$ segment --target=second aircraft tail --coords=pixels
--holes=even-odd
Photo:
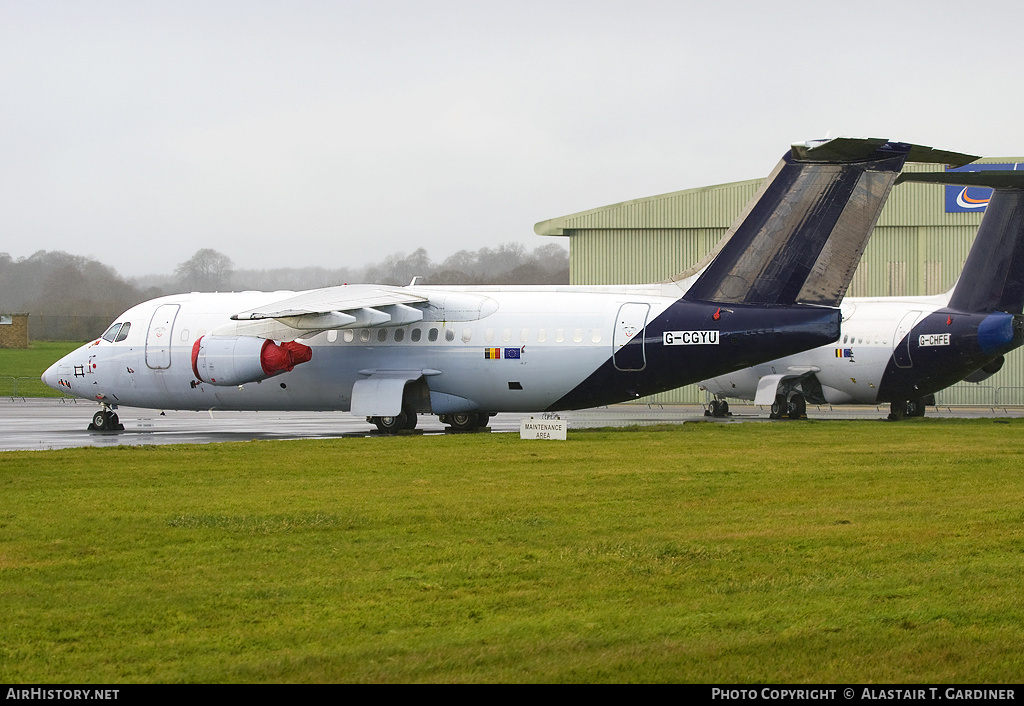
[[[839,138],[793,146],[769,177],[762,188],[707,259],[691,271],[707,266],[683,297],[692,301],[760,305],[790,305],[799,303],[836,307],[845,295],[869,237],[898,174],[906,161],[967,164],[977,157],[880,139]]]
[[[944,172],[908,174],[901,175],[899,181],[925,182],[985,187],[994,189],[961,275],[952,292],[949,307],[966,312],[987,313],[999,311],[1014,314],[1024,313],[1024,171],[991,171],[978,172]]]

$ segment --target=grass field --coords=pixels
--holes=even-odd
[[[41,382],[40,377],[49,366],[71,351],[84,344],[80,342],[55,342],[33,341],[28,349],[10,349],[0,348],[0,397],[8,397],[16,395],[22,397],[61,397],[61,393],[48,387]]]
[[[0,674],[6,682],[818,682],[1019,683],[1024,670],[1024,463],[1024,420],[918,420],[899,425],[872,421],[726,425],[702,423],[655,429],[572,431],[568,442],[522,442],[513,434],[381,438],[0,453]]]

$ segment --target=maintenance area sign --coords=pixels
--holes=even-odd
[[[567,440],[567,422],[563,419],[541,419],[530,417],[521,421],[520,435],[522,440],[536,440],[540,439],[553,440]]]

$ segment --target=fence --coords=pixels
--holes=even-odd
[[[996,386],[966,383],[952,386],[936,393],[936,406],[943,407],[972,406],[1006,407],[1013,406],[1024,406],[1024,386]],[[729,399],[730,407],[745,406],[753,406],[752,401]],[[709,404],[713,396],[708,392],[703,393],[705,406]],[[876,406],[888,406],[888,403],[880,403]]]
[[[995,405],[997,396],[997,388],[991,385],[969,384],[957,384],[936,393],[936,404],[940,406],[960,405],[981,406]]]
[[[9,398],[44,397],[59,398],[69,396],[47,386],[37,377],[0,377],[0,398],[5,397]]]
[[[937,405],[942,407],[957,406],[1024,406],[1024,387],[1016,386],[1004,386],[998,387],[974,384],[962,384],[949,387],[937,394]],[[20,398],[37,397],[66,398],[71,397],[49,387],[37,377],[0,377],[0,398]],[[752,401],[730,400],[730,406],[753,406]],[[704,405],[711,401],[710,393],[701,393],[705,396]],[[645,402],[652,406],[664,406],[659,403]]]
[[[1024,387],[1014,386],[1002,386],[998,387],[974,384],[961,384],[952,386],[938,393],[936,402],[940,406],[972,405],[977,406],[1011,406],[1024,405]]]

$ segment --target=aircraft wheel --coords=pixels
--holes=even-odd
[[[110,410],[104,409],[95,413],[93,417],[92,422],[89,426],[89,430],[102,431],[122,431],[124,427],[120,424],[118,415]]]
[[[908,401],[904,400],[898,400],[890,403],[890,412],[887,418],[891,421],[898,421],[904,419],[906,416],[908,405]]]
[[[372,420],[378,430],[383,433],[393,434],[399,430],[405,428],[408,422],[406,414],[403,410],[398,416],[391,416],[373,417]]]
[[[916,399],[908,400],[906,404],[906,413],[908,417],[924,417],[925,413],[925,402],[923,398],[918,398]]]
[[[402,411],[406,418],[404,427],[402,428],[409,430],[413,430],[416,428],[418,420],[418,416],[416,412],[411,409]]]
[[[775,400],[771,406],[770,419],[782,419],[784,410],[787,410],[788,404],[785,396],[780,394],[776,396]]]
[[[806,402],[802,395],[798,394],[794,394],[790,399],[788,405],[788,415],[790,419],[800,419],[804,417],[806,413]]]
[[[467,412],[465,413],[458,413],[447,415],[447,422],[455,431],[472,431],[479,427],[479,415],[474,412]]]
[[[723,401],[715,399],[710,402],[710,416],[717,418],[725,417],[728,411],[728,404]]]

